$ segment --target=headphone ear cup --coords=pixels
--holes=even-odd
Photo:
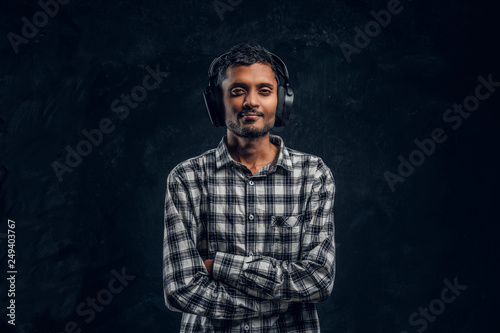
[[[210,86],[207,86],[203,93],[206,108],[208,112],[209,117],[213,125],[217,127],[219,126],[219,122],[217,112],[217,103],[216,101],[213,87],[209,85]]]
[[[285,95],[286,95],[284,87],[280,85],[278,88],[277,94],[278,100],[277,104],[275,122],[274,127],[281,127],[285,126],[286,122],[284,118],[285,104]]]
[[[284,101],[283,120],[284,126],[287,124],[290,117],[292,107],[294,99],[294,94],[292,89],[289,86],[285,88],[285,96]]]
[[[218,122],[218,126],[225,126],[225,112],[223,98],[222,94],[222,90],[220,86],[215,86],[214,89],[214,94],[216,105],[216,109],[215,111],[217,115]]]
[[[217,127],[221,126],[225,126],[224,107],[221,98],[221,91],[219,87],[215,86],[209,85],[205,90],[203,94],[204,96],[205,103],[210,119],[213,125]]]

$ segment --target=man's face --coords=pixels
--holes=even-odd
[[[265,135],[274,127],[277,102],[277,91],[278,85],[273,71],[270,66],[259,63],[255,63],[249,66],[240,66],[228,68],[226,72],[227,77],[222,83],[223,98],[225,110],[225,120],[228,130],[234,134],[241,137],[259,137]]]

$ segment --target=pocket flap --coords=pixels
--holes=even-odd
[[[271,225],[273,226],[287,228],[292,228],[299,224],[302,220],[302,215],[294,215],[290,216],[272,216],[271,219]]]

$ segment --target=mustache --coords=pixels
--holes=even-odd
[[[263,113],[255,111],[256,110],[245,110],[247,111],[243,111],[239,113],[239,117],[243,117],[246,116],[250,114],[259,116],[263,116]]]

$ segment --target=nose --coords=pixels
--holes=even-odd
[[[249,91],[245,97],[243,104],[243,107],[246,109],[251,109],[259,107],[258,92],[257,92],[253,90],[250,91]]]

